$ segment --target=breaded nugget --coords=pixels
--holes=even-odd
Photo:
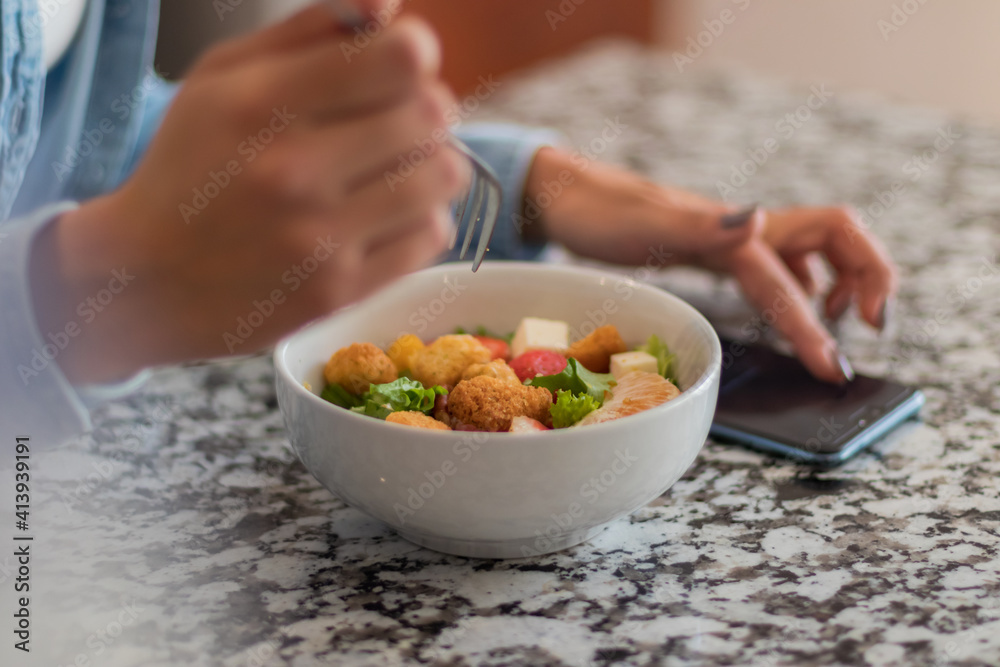
[[[535,387],[520,385],[523,392],[524,402],[524,412],[521,416],[526,416],[536,420],[549,427],[553,426],[550,410],[553,403],[553,395],[551,391],[543,387]]]
[[[508,431],[513,418],[517,416],[528,416],[547,425],[551,424],[549,409],[552,403],[552,395],[546,388],[526,386],[487,376],[479,376],[468,380],[461,381],[449,394],[448,407],[451,416],[460,422],[485,431]]]
[[[389,357],[395,365],[398,372],[401,373],[410,368],[410,361],[413,354],[417,351],[425,348],[425,346],[422,340],[414,334],[404,334],[394,341],[387,349],[387,353]]]
[[[324,376],[327,382],[339,384],[351,393],[360,394],[368,390],[370,384],[380,384],[392,382],[398,379],[398,373],[391,359],[378,347],[370,343],[355,343],[347,347],[342,348],[332,355],[324,370]]]
[[[565,353],[567,357],[574,358],[589,371],[599,373],[607,373],[610,369],[610,359],[611,355],[627,351],[627,346],[614,325],[601,326],[584,338],[571,344]]]
[[[385,421],[404,425],[427,429],[448,431],[452,430],[449,426],[419,411],[399,411],[388,414]]]
[[[491,360],[490,350],[472,336],[463,334],[441,336],[424,349],[417,350],[410,356],[410,369],[412,376],[426,387],[431,387],[435,385],[453,386],[461,380],[463,371],[473,364],[485,364]]]
[[[507,364],[503,359],[498,358],[486,364],[473,364],[466,368],[462,375],[462,380],[467,380],[474,377],[483,376],[493,377],[502,380],[522,384],[517,375]]]

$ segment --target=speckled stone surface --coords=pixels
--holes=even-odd
[[[268,357],[159,372],[141,395],[101,410],[96,432],[35,461],[32,655],[4,665],[384,665],[987,665],[1000,663],[1000,497],[1000,399],[997,388],[1000,333],[1000,274],[993,263],[1000,243],[1000,133],[935,114],[835,94],[787,139],[775,124],[809,100],[810,89],[733,76],[677,75],[671,60],[609,45],[503,85],[482,116],[545,124],[564,130],[573,146],[590,146],[610,118],[627,126],[601,156],[640,169],[651,177],[713,195],[753,148],[774,137],[781,146],[730,199],[776,204],[846,202],[867,208],[897,181],[904,189],[887,211],[868,219],[901,264],[902,289],[894,325],[879,339],[851,319],[842,327],[843,344],[860,371],[893,374],[926,390],[925,422],[909,426],[843,468],[814,477],[790,463],[711,443],[671,491],[583,546],[552,556],[504,562],[467,560],[416,548],[328,494],[296,461],[283,434]],[[949,128],[959,136],[913,179],[913,164]],[[4,600],[9,600],[13,561],[5,546],[0,561]],[[12,642],[5,610],[3,656]],[[729,290],[705,280],[704,290]],[[11,492],[7,473],[0,492]]]

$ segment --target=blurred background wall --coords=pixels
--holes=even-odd
[[[729,66],[806,83],[823,82],[839,90],[867,91],[906,102],[939,108],[996,123],[1000,121],[1000,85],[995,74],[1000,64],[1000,41],[997,37],[1000,3],[993,0],[630,0],[405,0],[406,9],[427,14],[443,34],[446,74],[459,88],[475,73],[487,71],[499,74],[545,57],[566,53],[583,41],[605,33],[625,35],[687,54],[692,62],[680,61],[685,72]],[[272,21],[307,4],[308,0],[164,0],[159,56],[161,71],[179,77],[200,50],[215,40]],[[553,32],[545,13],[562,9],[571,7],[573,13]]]
[[[1000,121],[1000,38],[1000,2],[993,0],[716,0],[683,0],[681,23],[686,34],[672,44],[676,48],[690,48],[689,41],[728,8],[735,18],[694,63],[693,68],[733,66],[809,83],[824,82],[835,88],[869,91],[911,103],[940,108],[996,123]]]
[[[661,41],[657,32],[660,26],[669,22],[659,12],[670,5],[670,0],[628,0],[624,2],[605,0],[397,0],[397,8],[422,15],[434,25],[442,39],[444,77],[459,91],[474,88],[480,75],[489,74],[498,76],[546,58],[565,54],[594,37],[618,35],[650,44]],[[214,41],[278,19],[308,4],[309,0],[167,0],[163,1],[158,57],[160,71],[175,78],[183,74],[198,53]]]

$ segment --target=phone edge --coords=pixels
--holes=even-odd
[[[812,454],[783,443],[718,424],[713,420],[708,434],[732,440],[739,444],[788,458],[800,463],[829,468],[841,465],[864,449],[872,445],[907,420],[916,417],[926,402],[925,394],[919,389],[913,387],[913,393],[894,408],[882,416],[847,447],[834,454]]]

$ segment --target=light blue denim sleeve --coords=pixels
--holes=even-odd
[[[133,171],[145,153],[162,122],[164,116],[181,84],[169,82],[159,77],[145,100],[138,138],[135,147],[123,173],[123,178],[127,178]]]
[[[88,0],[83,22],[64,60],[47,75],[41,63],[43,18],[37,0],[1,0],[0,5],[0,127],[0,436],[5,444],[18,435],[31,435],[33,443],[53,446],[90,428],[89,408],[134,391],[147,374],[113,385],[72,387],[58,366],[60,357],[85,322],[69,320],[56,331],[41,331],[35,316],[29,278],[32,243],[40,231],[76,204],[65,200],[84,200],[112,189],[133,168],[157,128],[175,87],[162,81],[152,69],[159,0]],[[139,106],[131,105],[146,93]]]
[[[86,324],[69,321],[61,331],[41,332],[38,327],[29,286],[29,264],[33,240],[41,230],[64,213],[76,207],[76,203],[64,202],[43,207],[14,220],[5,221],[0,231],[0,339],[4,342],[0,357],[0,423],[7,441],[18,435],[30,435],[36,444],[54,446],[91,429],[90,410],[110,401],[127,396],[141,387],[150,374],[147,370],[124,382],[101,385],[73,386],[59,369],[59,356],[73,341],[69,333]],[[127,177],[138,163],[156,132],[178,86],[158,78],[145,98],[137,141],[122,176]]]
[[[144,372],[125,382],[106,385],[81,387],[71,385],[59,368],[59,358],[86,324],[83,319],[70,319],[59,330],[43,332],[38,327],[29,286],[29,274],[32,243],[39,232],[63,214],[76,208],[76,203],[66,202],[50,205],[24,217],[6,222],[0,235],[0,340],[4,341],[0,361],[0,430],[10,443],[18,435],[29,435],[41,448],[55,446],[90,429],[90,410],[104,403],[133,393],[149,376]]]
[[[521,126],[501,124],[479,124],[461,128],[456,133],[474,152],[485,160],[497,173],[504,191],[504,196],[498,220],[486,259],[501,259],[530,260],[537,259],[544,249],[545,244],[525,242],[520,232],[524,220],[521,213],[524,200],[524,191],[530,167],[537,151],[544,146],[564,144],[562,134],[552,130],[527,128]],[[445,261],[458,260],[457,248],[449,253]]]
[[[31,243],[38,232],[53,219],[74,208],[74,204],[56,204],[39,210],[31,215],[4,224],[0,247],[0,337],[3,342],[3,352],[0,356],[0,421],[4,431],[13,430],[18,435],[31,435],[33,442],[57,444],[89,428],[89,414],[80,398],[58,368],[58,356],[72,341],[66,331],[50,332],[54,340],[46,340],[36,325],[28,279]]]

